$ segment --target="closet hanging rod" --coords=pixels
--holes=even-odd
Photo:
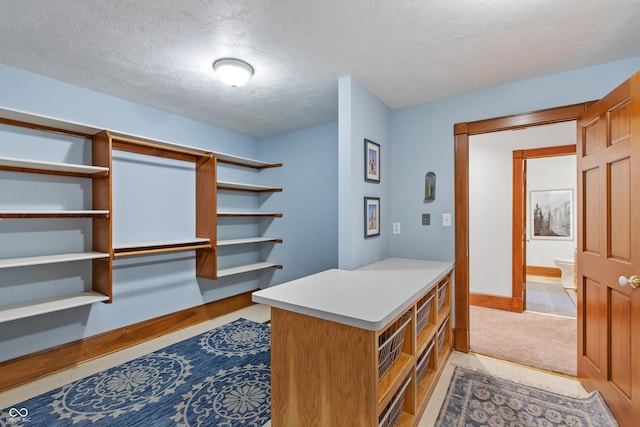
[[[150,249],[142,250],[132,250],[120,252],[114,252],[113,256],[115,258],[131,256],[145,255],[163,253],[183,251],[189,250],[204,249],[211,249],[213,245],[209,244],[202,244],[200,245],[192,245],[163,248]]]

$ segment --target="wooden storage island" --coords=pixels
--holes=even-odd
[[[394,258],[389,258],[354,271],[329,270],[253,293],[253,301],[271,306],[271,347],[272,423],[273,427],[298,426],[414,426],[418,423],[436,383],[451,352],[452,344],[451,318],[452,263]]]

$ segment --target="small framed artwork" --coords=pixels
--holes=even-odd
[[[556,190],[534,191],[530,191],[530,205],[529,209],[531,221],[531,239],[573,240],[573,190],[568,190]]]
[[[365,181],[369,182],[380,183],[380,145],[365,138],[364,142],[365,146]]]
[[[367,238],[381,235],[380,234],[380,198],[374,197],[365,197],[364,200],[365,226],[365,232],[364,237]]]

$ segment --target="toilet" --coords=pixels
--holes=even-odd
[[[557,258],[553,260],[555,264],[561,271],[561,282],[563,286],[568,289],[574,289],[574,259],[569,259]]]

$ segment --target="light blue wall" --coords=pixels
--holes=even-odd
[[[272,283],[280,283],[328,269],[337,268],[338,262],[338,146],[338,127],[337,122],[290,132],[260,140],[259,146],[261,159],[272,162],[282,162],[283,167],[261,171],[268,177],[263,181],[263,185],[271,185],[283,188],[283,192],[265,196],[261,208],[267,211],[281,211],[284,217],[264,222],[264,235],[282,236],[283,243],[275,245],[270,249],[267,245],[263,251],[270,261],[284,264],[284,269],[275,271]]]
[[[391,163],[392,149],[390,135],[390,109],[353,77],[349,76],[339,80],[339,246],[339,268],[344,269],[353,269],[389,257],[390,253],[390,196],[392,185]],[[364,239],[364,196],[378,197],[381,199],[380,226],[380,236]],[[380,145],[380,183],[369,183],[364,180],[364,139],[368,139]]]
[[[568,72],[520,82],[439,100],[397,110],[391,111],[391,139],[392,143],[391,168],[392,191],[390,203],[392,221],[401,223],[402,234],[391,236],[391,256],[454,261],[454,227],[442,227],[441,222],[441,213],[454,211],[454,146],[453,127],[455,123],[479,120],[583,102],[600,98],[640,69],[640,56]],[[424,174],[433,170],[437,176],[437,197],[435,202],[426,205],[422,202],[424,195]],[[420,216],[422,212],[431,213],[432,226],[420,226]]]

